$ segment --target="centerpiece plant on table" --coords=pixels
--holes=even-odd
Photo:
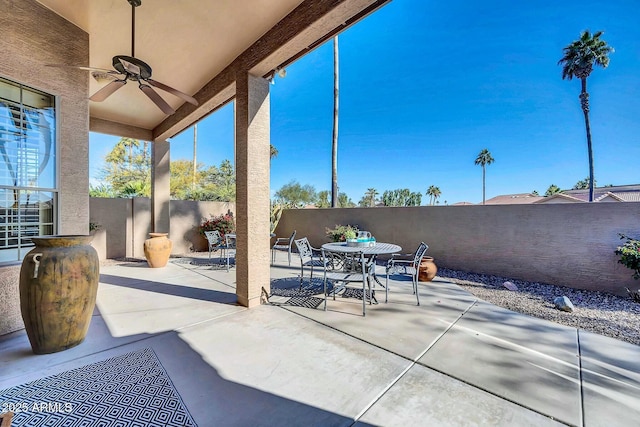
[[[326,228],[326,236],[333,242],[344,242],[348,240],[356,239],[357,234],[359,230],[358,225],[336,225],[334,229]]]

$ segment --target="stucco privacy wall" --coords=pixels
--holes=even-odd
[[[68,64],[89,65],[89,39],[88,34],[35,1],[31,0],[0,0],[0,28],[2,32],[0,39],[0,51],[2,55],[0,62],[0,76],[57,96],[58,122],[58,149],[56,156],[58,163],[58,234],[86,234],[89,215],[88,136],[89,128],[88,85],[89,73],[43,66],[47,64]],[[2,301],[18,301],[17,267],[0,267],[0,296]],[[23,328],[19,313],[12,312],[8,314],[11,320],[4,319],[0,326],[0,334]]]
[[[97,248],[101,259],[108,258],[133,257],[144,257],[143,244],[151,228],[151,201],[147,198],[122,199],[102,198],[90,198],[91,222],[99,224],[106,237],[104,250]],[[172,254],[184,254],[194,250],[203,250],[207,248],[205,240],[199,235],[197,227],[204,218],[208,218],[212,215],[218,215],[230,212],[235,214],[235,204],[222,202],[201,202],[172,200],[170,204],[170,238],[173,244]],[[103,244],[99,238],[94,241],[97,245]]]
[[[603,290],[622,295],[626,294],[625,287],[638,288],[640,283],[631,278],[631,271],[618,263],[614,250],[621,242],[618,233],[640,237],[640,203],[587,203],[581,204],[485,206],[449,206],[390,208],[314,209],[288,210],[283,213],[276,231],[278,236],[287,236],[295,228],[299,237],[307,236],[312,244],[317,247],[326,242],[325,227],[333,227],[337,224],[358,224],[361,228],[372,232],[377,240],[397,243],[407,252],[413,251],[422,239],[430,246],[427,254],[434,257],[438,266],[592,290]]]

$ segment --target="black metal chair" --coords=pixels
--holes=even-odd
[[[222,250],[222,240],[220,232],[216,230],[211,231],[205,231],[204,233],[208,243],[209,259],[211,259],[211,253],[218,250]]]
[[[424,257],[428,247],[427,243],[421,242],[414,254],[407,254],[412,258],[408,259],[400,258],[408,255],[400,255],[396,254],[387,262],[386,271],[386,300],[388,300],[389,278],[389,272],[392,270],[399,274],[406,274],[411,276],[413,291],[416,296],[417,301],[417,305],[420,305],[418,287],[417,288],[418,283],[419,267],[421,262]]]
[[[310,270],[310,284],[312,283],[314,268],[316,267],[325,269],[330,267],[331,264],[327,265],[323,260],[321,250],[313,247],[311,245],[306,237],[294,241],[299,255],[301,264],[300,281],[300,288],[302,288],[305,268],[307,266]]]
[[[293,242],[296,234],[296,230],[295,229],[289,238],[277,238],[272,248],[272,258],[271,265],[275,264],[276,251],[288,251],[288,257],[289,267],[291,264],[291,254]]]

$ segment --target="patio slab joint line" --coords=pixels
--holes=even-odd
[[[183,330],[189,328],[205,323],[223,318],[247,311],[249,309],[236,304],[235,307],[240,307],[240,310],[222,314],[208,318],[208,319],[178,327],[174,331],[178,332]],[[169,330],[165,332],[170,332]]]
[[[477,302],[476,300],[468,307],[435,339],[414,359],[409,359],[400,355],[397,355],[411,361],[411,363],[393,380],[359,413],[355,417],[352,426],[356,424],[362,416],[390,390],[410,369],[414,367],[421,358],[465,315]],[[364,343],[371,344],[366,341],[361,339]],[[392,353],[397,354],[386,349],[382,349]]]
[[[583,379],[582,360],[579,328],[576,328],[578,357],[579,379],[580,401],[580,409],[582,426],[585,426],[586,424],[584,408],[584,394]]]

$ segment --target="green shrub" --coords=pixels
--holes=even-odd
[[[619,263],[634,271],[633,275],[634,279],[640,279],[640,240],[635,239],[619,233],[621,239],[626,239],[626,242],[622,245],[617,247],[615,253],[620,256]]]

